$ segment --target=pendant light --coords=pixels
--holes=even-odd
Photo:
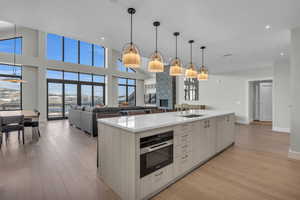
[[[154,53],[150,56],[148,66],[148,71],[151,72],[163,72],[164,70],[164,66],[163,59],[161,55],[158,51],[157,44],[157,30],[159,25],[160,27],[160,22],[156,21],[153,24],[155,28],[155,49]]]
[[[202,64],[200,68],[200,70],[198,76],[198,80],[208,80],[208,71],[206,67],[204,65],[204,49],[207,47],[203,46],[201,47],[202,53]]]
[[[194,42],[194,40],[190,40],[189,42],[190,46],[190,62],[187,66],[186,68],[187,68],[186,72],[185,73],[186,78],[197,78],[197,71],[194,64],[193,65],[192,58],[192,45]]]
[[[139,68],[141,63],[141,59],[139,51],[137,46],[133,43],[132,36],[132,28],[133,26],[132,21],[133,13],[134,15],[136,11],[134,8],[130,8],[129,7],[128,12],[130,15],[130,43],[126,44],[123,49],[122,52],[122,61],[124,66],[130,68]]]
[[[176,40],[176,52],[175,56],[176,55],[174,59],[172,61],[171,59],[170,68],[169,75],[172,76],[177,76],[182,75],[182,66],[181,61],[177,56],[177,37],[179,36],[179,32],[175,32],[173,35],[175,36]]]
[[[14,34],[15,38],[13,39],[14,45],[13,63],[13,76],[18,76],[17,73],[17,69],[16,65],[17,67],[16,60],[16,41],[17,31],[16,24],[14,24]],[[8,78],[0,80],[4,82],[19,83],[24,83],[28,82],[19,78],[11,77]]]

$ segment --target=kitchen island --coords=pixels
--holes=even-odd
[[[129,116],[102,119],[98,119],[98,156],[99,163],[98,174],[103,181],[123,199],[133,200],[136,199],[148,199],[193,170],[197,168],[221,152],[228,147],[234,144],[235,130],[235,116],[233,112],[192,110],[185,112],[173,112],[143,115]]]

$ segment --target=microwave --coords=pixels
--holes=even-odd
[[[140,178],[141,178],[162,168],[168,165],[173,163],[173,131],[169,131],[167,132],[161,133],[156,135],[145,137],[140,139]]]

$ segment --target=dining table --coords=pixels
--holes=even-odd
[[[18,116],[23,115],[25,119],[31,119],[38,118],[38,113],[33,110],[17,110],[15,111],[0,111],[0,118],[3,117]]]
[[[33,110],[16,110],[12,111],[0,111],[0,119],[2,118],[14,116],[19,116],[23,115],[25,120],[26,120],[26,119],[31,121],[32,120],[38,119],[39,117],[38,113]],[[34,132],[32,132],[32,137],[34,136]],[[0,133],[1,131],[1,125],[0,127]]]

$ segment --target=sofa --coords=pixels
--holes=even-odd
[[[141,106],[119,107],[104,107],[98,108],[87,106],[81,106],[75,105],[70,108],[68,117],[70,125],[74,126],[89,134],[93,136],[97,136],[98,135],[97,124],[97,120],[98,118],[102,118],[115,117],[125,115],[134,115],[141,114],[154,113],[158,112],[158,111],[157,107],[145,107]]]

